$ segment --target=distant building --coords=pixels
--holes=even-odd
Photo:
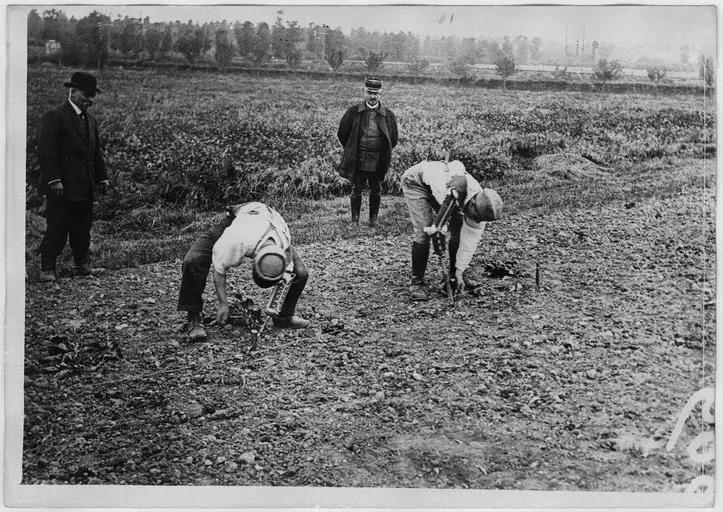
[[[59,42],[55,40],[48,40],[45,44],[45,51],[46,55],[51,55],[56,54],[60,52],[61,46]]]

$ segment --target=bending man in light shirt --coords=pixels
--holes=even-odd
[[[429,296],[424,277],[429,256],[429,243],[436,215],[440,214],[449,202],[455,200],[458,206],[454,209],[448,223],[449,239],[449,273],[453,291],[457,292],[464,288],[470,289],[479,285],[464,275],[483,233],[487,221],[495,221],[500,217],[502,209],[502,200],[494,190],[484,188],[468,173],[461,161],[423,161],[405,171],[402,177],[402,189],[410,214],[414,230],[414,238],[412,248],[412,278],[410,284],[410,299],[415,301],[427,300]]]
[[[225,219],[198,239],[189,250],[183,261],[182,279],[178,302],[178,311],[188,311],[188,337],[190,341],[200,341],[208,336],[201,322],[203,305],[202,296],[211,267],[218,301],[216,319],[219,324],[225,323],[229,316],[226,281],[226,275],[229,268],[239,266],[245,258],[253,259],[252,275],[255,283],[264,289],[276,285],[285,272],[293,272],[294,276],[278,316],[273,318],[274,325],[283,328],[303,328],[309,326],[309,322],[300,317],[294,315],[297,303],[308,278],[308,272],[303,262],[291,244],[291,238],[288,226],[279,213],[263,203],[251,202],[229,208]]]

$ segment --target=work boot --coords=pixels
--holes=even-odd
[[[351,207],[351,219],[352,223],[358,224],[360,215],[362,199],[361,197],[353,197],[350,199]]]
[[[481,287],[482,283],[470,277],[468,272],[466,269],[463,275],[464,288],[471,291]]]
[[[197,342],[204,341],[207,337],[207,333],[204,327],[199,324],[191,329],[188,333],[188,340],[191,342]]]
[[[423,243],[413,242],[411,254],[412,266],[412,276],[424,276],[426,271],[429,254],[429,243]]]
[[[73,268],[73,272],[75,276],[97,276],[103,273],[106,270],[103,268],[93,268],[88,264],[84,264],[82,265],[75,265]]]
[[[53,270],[41,270],[39,276],[39,281],[42,282],[55,282],[56,280],[55,271]]]
[[[201,314],[189,312],[188,315],[188,325],[189,329],[188,334],[188,340],[192,342],[204,341],[207,337],[206,329],[201,325]]]
[[[273,319],[273,323],[275,327],[291,329],[300,329],[308,327],[310,324],[310,322],[298,316],[294,316],[288,317],[277,317]]]
[[[88,263],[84,263],[82,264],[78,264],[74,265],[73,270],[73,274],[76,276],[88,276],[92,275],[92,269]]]
[[[413,276],[410,283],[409,287],[410,301],[425,301],[429,299],[429,295],[425,287],[425,283],[423,279],[415,276]]]
[[[369,201],[369,225],[373,227],[376,223],[380,206],[381,197],[377,196],[370,196]]]

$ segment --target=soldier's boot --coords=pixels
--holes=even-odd
[[[429,295],[423,277],[425,273],[429,255],[429,247],[428,243],[423,243],[413,242],[412,247],[412,272],[413,276],[409,286],[410,300],[415,301],[420,301],[429,300]]]
[[[39,282],[52,282],[56,281],[56,263],[55,258],[51,258],[41,254],[41,269],[39,277]]]
[[[357,223],[358,225],[359,220],[361,207],[362,199],[361,197],[351,197],[350,204],[351,202],[351,219],[352,223]]]
[[[375,226],[377,219],[380,207],[381,197],[379,196],[370,196],[369,201],[369,226]]]

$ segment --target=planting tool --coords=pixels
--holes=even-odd
[[[445,244],[444,235],[438,232],[432,236],[433,245],[435,254],[437,254],[439,263],[443,276],[443,278],[447,295],[453,305],[455,301],[454,292],[453,292],[447,267],[444,256]]]
[[[442,272],[448,297],[453,305],[455,301],[454,292],[451,285],[450,278],[444,256],[445,246],[445,242],[444,233],[451,214],[455,211],[459,203],[459,193],[452,187],[449,194],[442,205],[432,225],[424,228],[424,231],[432,237],[434,251],[438,258],[440,267]],[[449,150],[447,150],[445,158],[445,166],[448,162],[449,156]]]
[[[257,350],[258,342],[270,319],[275,318],[280,314],[282,306],[290,288],[291,283],[295,276],[294,272],[285,272],[282,278],[274,287],[265,311],[266,317],[261,327],[257,330],[252,330],[251,338],[250,351]]]

